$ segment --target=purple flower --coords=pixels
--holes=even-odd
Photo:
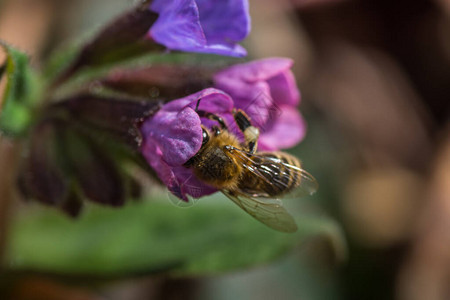
[[[149,34],[156,42],[165,46],[169,49],[191,52],[197,52],[208,53],[232,56],[245,56],[246,52],[244,48],[236,44],[247,36],[250,30],[250,19],[248,9],[248,0],[222,0],[218,1],[202,0],[154,0],[149,8],[160,15],[151,28]]]
[[[202,120],[195,111],[195,107],[199,99],[202,99],[200,103],[199,109],[217,114],[230,119],[231,114],[233,107],[233,101],[228,95],[221,91],[211,88],[209,88],[184,98],[172,101],[166,104],[154,115],[143,123],[141,130],[144,140],[142,146],[141,151],[148,162],[158,175],[162,181],[174,195],[186,201],[188,200],[186,194],[196,198],[216,192],[216,189],[203,183],[196,178],[191,170],[182,165],[186,162],[198,152],[202,143]]]
[[[215,74],[214,79],[215,87],[224,91],[233,98],[235,106],[244,110],[249,116],[254,126],[259,127],[261,132],[258,149],[269,151],[292,147],[303,139],[306,129],[306,124],[297,109],[300,99],[300,94],[296,84],[294,76],[290,69],[294,63],[291,59],[283,58],[270,58],[232,66]]]
[[[233,118],[232,113],[234,108],[241,108],[250,116],[253,125],[259,128],[261,132],[258,150],[277,150],[294,146],[302,139],[305,133],[305,124],[297,109],[300,99],[300,95],[291,71],[292,61],[284,58],[272,58],[233,66],[216,74],[214,78],[215,86],[223,90],[211,88],[206,89],[192,95],[165,104],[158,112],[143,123],[141,130],[144,139],[141,151],[148,162],[171,192],[181,199],[188,201],[188,195],[196,198],[216,192],[216,189],[205,184],[196,178],[191,169],[183,165],[200,150],[202,142],[202,130],[201,125],[211,128],[215,121],[199,117],[195,109],[197,102],[201,99],[199,109],[219,115],[226,121],[230,130],[242,140],[243,136],[238,130]]]

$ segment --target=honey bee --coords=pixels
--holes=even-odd
[[[198,110],[198,102],[196,110],[200,117],[204,117],[216,121],[219,126],[213,126],[210,130],[202,125],[203,137],[202,146],[196,155],[186,162],[185,166],[193,169],[195,176],[202,181],[218,189],[241,208],[256,219],[273,229],[284,232],[297,232],[297,226],[293,218],[284,208],[280,199],[288,194],[293,194],[297,196],[314,194],[318,187],[317,182],[312,175],[302,169],[302,164],[295,156],[282,152],[256,152],[259,135],[259,130],[251,124],[250,119],[241,109],[233,112],[234,119],[244,137],[245,141],[241,143],[236,135],[230,132],[223,119],[215,114]]]

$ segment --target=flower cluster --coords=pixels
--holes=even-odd
[[[285,58],[269,58],[233,65],[220,69],[204,64],[195,65],[191,62],[175,64],[155,60],[138,70],[134,64],[130,69],[123,68],[127,62],[142,55],[155,54],[169,56],[171,51],[195,52],[243,58],[248,52],[239,44],[250,32],[249,0],[143,0],[136,7],[117,18],[79,49],[74,58],[43,86],[50,87],[43,94],[43,109],[30,109],[30,115],[37,111],[41,114],[23,128],[30,128],[27,154],[22,163],[19,181],[24,196],[58,207],[73,216],[80,213],[84,199],[113,206],[121,206],[135,183],[125,164],[136,163],[158,179],[178,198],[188,202],[189,196],[196,198],[216,192],[216,189],[201,182],[185,164],[200,151],[203,140],[203,127],[211,128],[216,122],[204,117],[205,112],[222,117],[231,132],[243,142],[243,136],[233,118],[233,113],[239,108],[248,115],[253,126],[259,129],[258,151],[276,151],[294,146],[304,138],[305,124],[297,108],[301,99],[292,70],[293,60]],[[112,71],[93,80],[90,76],[79,91],[75,85],[63,86],[86,68],[109,67]],[[93,88],[98,86],[114,93],[104,93]],[[5,132],[5,128],[0,121],[0,130]],[[157,90],[156,96],[149,92],[153,89]],[[21,105],[16,111],[23,113]],[[7,91],[17,91],[13,87]]]
[[[197,102],[201,99],[199,109],[218,115],[230,123],[234,122],[232,112],[234,108],[239,108],[245,111],[251,119],[254,126],[258,127],[261,131],[259,142],[259,149],[271,151],[291,147],[300,142],[305,133],[305,126],[302,118],[296,108],[301,98],[291,71],[292,61],[288,59],[278,58],[271,58],[230,67],[215,74],[214,79],[215,88],[209,88],[183,98],[169,102],[156,114],[145,121],[141,129],[144,137],[144,142],[141,150],[148,162],[154,169],[160,178],[173,194],[187,202],[187,194],[195,198],[214,193],[214,189],[196,179],[191,170],[182,166],[199,151],[202,143],[202,132],[201,125],[211,126],[210,120],[200,117],[194,109]],[[234,128],[237,136],[236,124],[228,124],[228,128]]]
[[[141,150],[148,162],[157,173],[159,177],[174,195],[186,201],[188,195],[198,198],[216,191],[212,188],[199,181],[184,164],[199,151],[202,143],[202,132],[201,125],[210,125],[211,121],[201,118],[193,108],[201,98],[201,110],[216,114],[229,122],[233,122],[232,113],[233,108],[240,108],[248,114],[253,124],[261,130],[259,150],[277,150],[294,146],[304,137],[305,125],[297,109],[300,99],[300,95],[291,70],[292,60],[283,58],[270,58],[229,67],[216,73],[213,77],[214,88],[209,88],[183,98],[169,102],[156,114],[145,121],[141,129],[144,140]],[[216,1],[198,0],[156,0],[151,5],[150,9],[158,13],[159,17],[148,33],[151,38],[170,49],[218,54],[233,56],[243,56],[247,51],[236,43],[243,40],[250,32],[250,24],[247,1],[237,0]],[[228,124],[230,128],[237,128],[231,124]]]

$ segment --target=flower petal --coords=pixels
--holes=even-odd
[[[150,7],[152,11],[156,12],[160,15],[157,20],[150,29],[150,36],[158,43],[166,46],[167,48],[175,50],[182,50],[207,46],[206,38],[200,23],[198,8],[196,2],[193,0],[154,0]]]
[[[155,141],[162,152],[162,158],[171,166],[178,166],[182,165],[199,151],[202,141],[201,119],[194,110],[199,99],[201,99],[199,109],[215,113],[231,112],[233,105],[233,101],[228,95],[221,91],[210,88],[201,91],[195,94],[168,103],[152,117],[146,120],[141,127],[142,134],[144,138],[144,145],[147,139],[151,139]]]
[[[209,45],[210,44],[219,44],[242,41],[249,33],[250,31],[250,21],[248,1],[246,0],[223,0],[219,1],[201,0],[197,0],[200,17],[200,21]]]
[[[245,81],[249,83],[260,81],[264,81],[277,75],[291,68],[293,64],[293,60],[286,58],[267,58],[265,59],[258,60],[247,63],[235,65],[225,69],[217,73],[214,77],[214,82],[219,82],[232,78],[236,80],[240,80]]]
[[[142,153],[153,169],[157,172],[158,176],[162,181],[174,195],[187,202],[188,200],[187,195],[197,198],[214,193],[217,190],[205,184],[197,179],[193,174],[192,170],[182,166],[174,167],[168,165],[163,159],[163,154],[157,145],[156,141],[150,138],[148,138],[142,149]]]
[[[214,2],[206,1],[182,0],[154,0],[149,9],[160,14],[157,20],[150,29],[149,34],[156,42],[165,46],[170,49],[184,51],[216,54],[241,57],[247,54],[244,48],[235,43],[243,39],[248,35],[250,28],[250,19],[248,11],[248,0],[231,0]]]
[[[248,83],[237,78],[227,77],[223,77],[222,79],[215,82],[216,87],[230,94],[234,102],[234,106],[245,111],[251,119],[253,126],[260,127],[267,121],[269,114],[269,109],[274,105],[273,100],[270,94],[270,87],[266,82],[262,81],[252,83]]]
[[[182,192],[178,192],[179,186],[171,167],[167,163],[162,160],[162,153],[158,146],[156,141],[151,138],[146,138],[141,151],[146,160],[155,171],[163,183],[178,197],[182,198],[181,193]]]
[[[297,86],[295,78],[291,70],[286,70],[281,73],[275,76],[268,79],[267,82],[270,87],[270,92],[272,97],[277,105],[284,105],[297,106],[300,101],[300,92]]]
[[[207,185],[201,181],[196,178],[191,169],[183,167],[176,167],[172,169],[172,170],[175,175],[178,186],[173,186],[169,189],[173,194],[187,202],[187,199],[186,195],[190,195],[194,198],[199,198],[217,192],[217,189]]]
[[[302,117],[296,108],[288,106],[282,106],[280,109],[281,115],[279,115],[277,119],[270,122],[272,126],[262,128],[262,134],[260,135],[258,149],[261,151],[275,151],[281,149],[289,148],[294,146],[304,138],[306,131],[306,124]]]
[[[213,88],[208,88],[193,94],[177,100],[172,101],[164,105],[163,110],[166,111],[170,111],[174,112],[179,111],[187,106],[192,107],[190,108],[195,109],[197,102],[201,99],[200,103],[199,110],[202,110],[214,113],[220,113],[231,112],[233,108],[233,101],[231,97],[223,91]]]
[[[247,55],[247,51],[242,46],[235,44],[226,43],[220,44],[221,43],[213,44],[215,43],[210,44],[208,40],[208,44],[206,45],[187,47],[181,50],[185,51],[214,54],[221,55],[237,57],[243,57]]]
[[[150,119],[144,122],[141,130],[144,137],[144,143],[148,143],[145,140],[150,138],[156,142],[162,152],[162,157],[167,164],[171,166],[178,166],[183,164],[198,152],[201,146],[202,140],[202,132],[200,119],[196,112],[191,107],[186,107],[178,112],[161,110]]]

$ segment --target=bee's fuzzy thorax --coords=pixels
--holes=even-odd
[[[218,189],[229,189],[231,190],[236,188],[242,171],[242,167],[236,160],[236,158],[225,148],[230,146],[240,148],[240,143],[236,137],[227,131],[222,131],[218,136],[211,135],[210,139],[190,161],[188,166],[193,168],[195,174],[199,179],[212,186]]]

